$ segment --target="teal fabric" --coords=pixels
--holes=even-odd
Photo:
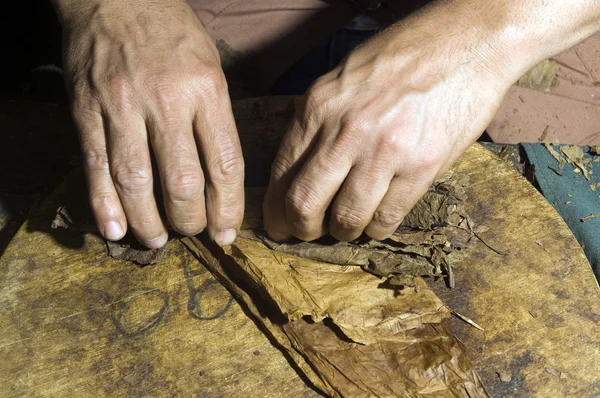
[[[600,157],[595,156],[589,182],[581,173],[575,173],[572,165],[568,164],[559,170],[558,163],[550,154],[543,144],[523,144],[527,156],[530,163],[535,166],[535,175],[541,192],[557,211],[565,221],[577,239],[583,246],[587,257],[591,264],[597,279],[600,280],[600,218],[592,219],[586,222],[582,222],[582,218],[594,214],[600,214],[600,186],[594,191],[589,186],[600,182]],[[561,176],[549,168],[549,165],[564,174]],[[560,145],[553,146],[559,152]],[[588,152],[585,157],[593,157]],[[588,147],[582,147],[586,153]]]

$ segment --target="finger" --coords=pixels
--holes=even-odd
[[[391,169],[387,169],[385,165],[379,166],[371,164],[364,163],[352,169],[339,192],[332,207],[329,223],[329,232],[336,239],[342,241],[350,241],[359,237],[370,222],[380,203],[386,194],[394,174]]]
[[[291,182],[302,167],[314,147],[317,138],[318,124],[316,120],[312,120],[305,115],[303,106],[299,107],[290,127],[284,136],[278,152],[272,164],[270,181],[263,204],[263,219],[264,227],[271,238],[277,241],[283,241],[292,236],[292,231],[288,224],[286,217],[286,198]]]
[[[194,127],[201,151],[206,179],[206,207],[209,235],[219,246],[226,246],[232,244],[242,223],[244,211],[244,165],[240,143],[227,92],[226,86],[215,85],[216,92],[208,92],[196,115]]]
[[[328,208],[352,167],[352,160],[350,156],[334,150],[332,145],[324,143],[318,143],[317,148],[297,175],[292,182],[286,196],[286,216],[287,222],[294,236],[307,241],[316,239],[324,235],[327,231],[325,215]]]
[[[148,130],[160,174],[164,205],[168,219],[174,230],[184,235],[192,236],[201,232],[207,225],[205,208],[204,185],[204,178],[192,126],[192,116],[183,112],[175,114],[158,116],[159,112],[154,112],[148,123]]]
[[[392,235],[399,226],[404,218],[417,202],[427,191],[433,180],[429,178],[421,178],[421,176],[410,178],[400,176],[394,178],[391,182],[387,192],[373,215],[372,219],[365,229],[365,233],[373,239],[382,240],[387,238]]]
[[[109,159],[112,178],[118,193],[130,227],[139,242],[150,248],[158,248],[164,245],[168,238],[167,232],[159,215],[153,191],[153,181],[149,148],[145,122],[141,116],[136,114],[121,115],[107,119],[108,134],[107,138]]]
[[[125,235],[127,228],[127,221],[117,193],[112,181],[109,166],[103,121],[99,110],[93,109],[96,105],[82,103],[76,98],[73,103],[73,120],[79,135],[82,152],[83,164],[87,181],[90,206],[98,228],[103,237],[109,240],[119,240]]]

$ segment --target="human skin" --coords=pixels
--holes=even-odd
[[[401,21],[356,49],[336,68],[316,81],[307,93],[304,106],[299,109],[273,163],[270,182],[263,209],[265,228],[272,239],[281,240],[294,236],[302,240],[313,240],[329,232],[336,240],[347,241],[358,238],[363,232],[375,239],[384,239],[392,234],[404,217],[430,186],[483,132],[495,114],[507,90],[520,76],[537,63],[570,47],[599,30],[600,0],[509,0],[494,2],[471,0],[438,1]]]
[[[165,244],[168,238],[167,227],[161,219],[153,190],[151,151],[156,158],[168,221],[173,229],[185,235],[194,235],[206,228],[213,239],[222,246],[232,243],[243,218],[243,192],[244,164],[225,79],[216,46],[186,2],[178,0],[133,0],[125,2],[118,0],[54,0],[64,32],[64,69],[70,94],[73,118],[79,134],[88,186],[90,203],[100,232],[106,239],[117,240],[123,237],[129,227],[140,242],[150,248],[158,248]]]
[[[294,236],[308,241],[330,232],[336,239],[351,240],[364,232],[378,240],[390,235],[433,180],[451,165],[485,129],[509,86],[525,71],[539,61],[569,47],[598,30],[600,6],[597,0],[507,0],[500,2],[454,0],[436,2],[376,36],[350,54],[337,69],[319,79],[308,92],[283,141],[273,166],[264,208],[264,226],[273,239],[282,240]],[[91,206],[100,232],[106,239],[119,240],[129,227],[140,242],[150,248],[160,247],[167,241],[167,227],[161,219],[153,190],[151,154],[156,158],[168,222],[173,229],[188,236],[205,229],[220,246],[232,243],[243,217],[243,161],[225,81],[214,43],[184,0],[53,0],[64,29],[65,75],[71,98],[73,118],[80,137]]]

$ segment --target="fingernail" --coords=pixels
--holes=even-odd
[[[121,226],[118,222],[114,221],[110,221],[105,223],[104,228],[104,234],[106,239],[111,240],[117,240],[121,238],[123,234],[123,230]]]
[[[144,245],[149,248],[152,249],[156,249],[160,248],[165,245],[168,239],[168,235],[165,234],[158,237],[144,241]]]
[[[237,233],[235,229],[226,229],[228,230],[219,231],[215,234],[214,239],[214,240],[218,245],[222,247],[230,245],[233,243],[236,237]]]

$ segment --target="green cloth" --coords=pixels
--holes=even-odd
[[[574,172],[574,165],[566,164],[563,168],[559,169],[557,160],[553,157],[543,144],[522,144],[524,148],[530,163],[535,166],[535,176],[541,192],[563,218],[583,248],[597,279],[600,280],[600,218],[592,219],[583,223],[582,219],[593,214],[600,214],[600,184],[596,190],[591,189],[592,184],[600,183],[600,157],[589,154],[587,147],[582,147],[586,158],[592,158],[593,162],[587,168],[590,172],[590,178],[589,182],[581,173]],[[560,145],[554,145],[554,149],[560,153]],[[562,176],[550,168],[551,167],[563,174]]]

